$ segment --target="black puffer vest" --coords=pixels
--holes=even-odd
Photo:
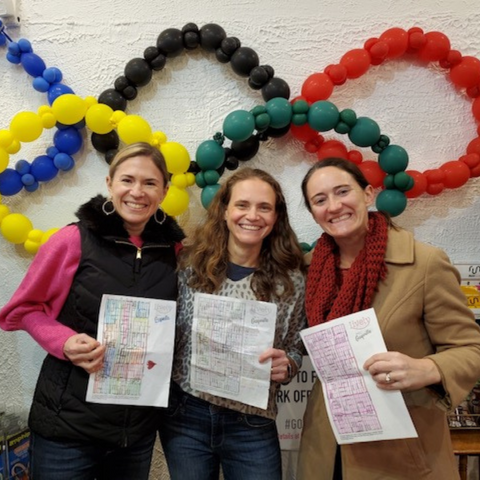
[[[141,236],[145,243],[140,250],[130,242],[121,218],[115,213],[107,217],[100,208],[106,198],[98,196],[81,207],[77,213],[81,240],[82,255],[71,289],[58,320],[79,333],[85,333],[93,337],[97,335],[97,322],[102,294],[109,294],[177,300],[175,243],[180,242],[185,236],[173,218],[168,217],[161,226],[151,218]],[[29,420],[30,429],[46,438],[59,441],[80,441],[114,448],[131,445],[156,429],[156,408],[85,403],[87,385],[89,375],[82,369],[48,354],[42,366],[35,392]]]

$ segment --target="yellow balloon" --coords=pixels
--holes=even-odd
[[[24,243],[24,247],[27,252],[33,255],[37,253],[40,246],[40,243],[34,241],[29,239],[27,239]]]
[[[0,230],[3,236],[9,241],[15,244],[19,244],[23,243],[27,240],[29,232],[32,230],[33,226],[30,220],[22,214],[18,214],[14,213],[6,216],[2,221],[0,226]]]
[[[195,185],[196,181],[196,179],[195,174],[191,172],[187,172],[185,175],[187,180],[187,186],[190,186],[188,187]]]
[[[21,148],[21,145],[19,141],[15,139],[14,139],[10,146],[6,148],[6,151],[10,154],[15,154],[19,152]]]
[[[113,109],[107,105],[103,104],[97,104],[90,107],[87,111],[85,118],[86,124],[89,129],[98,134],[105,134],[110,132],[113,130],[113,126],[110,120],[113,114]]]
[[[33,142],[40,136],[43,130],[43,126],[41,118],[35,112],[20,112],[14,116],[10,124],[10,130],[15,138],[22,142]]]
[[[52,235],[58,231],[59,231],[59,228],[52,228],[43,233],[40,243],[42,245],[48,241]]]
[[[46,113],[41,116],[43,127],[48,129],[53,128],[56,124],[56,119],[52,112],[47,112],[49,113]]]
[[[0,172],[3,172],[7,167],[9,163],[9,156],[7,152],[2,148],[0,146]]]
[[[42,237],[44,233],[42,230],[36,229],[34,229],[29,232],[27,241],[28,241],[34,242],[40,244]]]
[[[9,130],[0,130],[0,147],[2,147],[6,150],[14,140],[14,138],[12,134]]]
[[[52,106],[53,113],[59,122],[65,125],[73,125],[81,121],[85,116],[87,109],[87,103],[81,98],[73,94],[63,94],[56,98]]]
[[[127,144],[139,142],[145,142],[149,143],[152,136],[152,131],[148,122],[138,115],[126,115],[118,124],[117,131],[121,140]]]
[[[170,183],[173,185],[180,188],[185,189],[187,186],[187,178],[185,174],[176,174],[171,176]]]
[[[160,146],[160,150],[164,157],[167,165],[167,169],[170,173],[174,174],[178,174],[183,173],[187,171],[190,165],[190,156],[186,148],[182,145],[176,142],[166,142]]]
[[[189,202],[189,196],[188,192],[184,189],[171,185],[168,190],[167,194],[161,204],[161,206],[165,213],[171,216],[176,216],[181,214],[187,210]]]

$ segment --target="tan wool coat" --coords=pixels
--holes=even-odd
[[[459,287],[459,275],[444,252],[436,248],[416,241],[409,231],[390,228],[385,259],[388,270],[386,279],[380,282],[372,306],[375,310],[388,350],[401,352],[414,358],[431,358],[440,369],[443,385],[403,394],[419,438],[359,443],[341,446],[343,480],[459,480],[458,472],[452,449],[446,415],[447,410],[454,408],[464,399],[480,376],[480,331]],[[337,445],[326,412],[321,386],[317,381],[310,396],[305,415],[298,465],[297,480],[332,480]]]

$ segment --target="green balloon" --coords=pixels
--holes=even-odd
[[[266,113],[267,111],[266,107],[263,105],[258,105],[260,106],[255,106],[251,111],[252,115],[256,117],[257,116],[261,114]]]
[[[383,211],[389,213],[393,217],[400,215],[405,209],[407,204],[407,199],[404,193],[397,190],[386,189],[388,190],[384,190],[378,194],[376,202],[376,206],[379,211]]]
[[[271,120],[270,116],[266,113],[262,113],[255,117],[255,126],[258,131],[262,131],[267,129],[270,125]]]
[[[302,114],[298,113],[300,114],[293,114],[292,117],[292,124],[296,126],[301,126],[307,123],[308,119],[308,118],[307,114]]]
[[[413,180],[412,177],[403,171],[394,175],[394,179],[395,187],[401,191],[406,191],[411,188],[410,183]]]
[[[380,135],[380,129],[377,123],[373,120],[367,117],[359,117],[357,121],[350,131],[348,135],[351,141],[356,145],[362,147],[366,147],[371,146],[378,142]]]
[[[219,173],[215,170],[208,170],[204,172],[203,173],[204,179],[206,184],[209,185],[213,185],[217,183],[220,177]]]
[[[405,149],[397,145],[388,145],[380,154],[378,160],[380,167],[386,172],[392,174],[396,174],[405,171],[408,165],[408,155]]]
[[[340,114],[341,121],[352,127],[356,124],[357,118],[356,114],[353,110],[349,109],[344,109]]]
[[[244,110],[236,110],[227,115],[224,121],[223,128],[224,135],[232,141],[245,141],[253,134],[255,127],[255,118],[253,114]]]
[[[304,100],[298,100],[294,102],[292,107],[294,115],[295,114],[304,114],[308,113],[309,109],[309,103]]]
[[[216,194],[220,188],[220,184],[216,184],[214,185],[208,185],[204,188],[202,189],[201,196],[201,200],[202,206],[206,209],[208,208],[211,202]]]
[[[225,157],[225,153],[223,147],[213,140],[208,140],[201,143],[198,148],[196,152],[196,161],[199,167],[203,170],[215,170],[223,165]]]
[[[195,180],[196,184],[199,188],[203,188],[207,185],[206,184],[204,177],[204,172],[202,171],[200,172],[198,172],[195,176]]]
[[[385,188],[388,189],[392,189],[396,188],[395,185],[394,175],[388,175],[384,178],[383,183]]]
[[[317,101],[311,105],[308,114],[308,122],[312,129],[322,132],[328,131],[334,129],[340,118],[340,114],[337,107],[333,103],[326,101]]]
[[[347,134],[351,129],[351,128],[346,122],[340,121],[339,121],[337,125],[335,127],[335,131],[340,134]]]
[[[292,106],[288,100],[280,97],[276,97],[269,100],[265,103],[266,108],[271,120],[269,125],[273,128],[282,128],[290,124],[292,117]]]

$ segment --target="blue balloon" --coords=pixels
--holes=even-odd
[[[15,195],[23,189],[23,184],[21,179],[21,175],[15,170],[10,168],[6,168],[0,175],[0,194],[7,196]]]
[[[31,174],[26,174],[22,176],[22,182],[24,185],[25,186],[30,186],[37,182],[36,181],[35,177]]]
[[[78,152],[82,146],[82,137],[78,130],[72,127],[62,130],[57,130],[54,136],[54,145],[59,151],[67,154],[72,155]]]
[[[31,47],[31,43],[29,40],[22,38],[17,42],[17,45],[19,49],[22,53],[29,53],[33,52],[32,45]]]
[[[50,86],[49,82],[44,79],[43,77],[39,76],[34,79],[32,83],[34,89],[39,92],[43,93],[48,91],[50,87]]]
[[[32,192],[36,191],[39,187],[39,183],[36,181],[30,185],[25,185],[24,189],[31,193]]]
[[[18,56],[17,57],[20,55],[21,51],[19,43],[15,42],[11,42],[8,46],[7,49],[8,53],[14,56]]]
[[[21,63],[21,60],[19,56],[14,55],[10,53],[7,53],[6,56],[7,60],[11,63],[16,65]]]
[[[54,178],[57,174],[58,170],[55,166],[53,161],[50,157],[46,155],[42,155],[35,158],[31,165],[31,173],[37,181],[48,181]]]
[[[30,163],[26,160],[22,159],[24,160],[19,160],[15,165],[15,169],[20,175],[24,175],[28,173],[30,173]]]
[[[64,94],[73,94],[74,92],[71,88],[63,84],[57,83],[55,84],[50,86],[50,87],[48,91],[48,101],[51,106],[55,100],[60,96]]]
[[[28,74],[34,77],[42,76],[46,66],[43,60],[37,55],[33,53],[23,53],[21,56],[21,62],[24,69]]]
[[[73,158],[69,155],[65,153],[60,153],[55,156],[55,157],[53,161],[56,168],[63,171],[67,171],[73,168],[74,164],[74,162]]]
[[[56,67],[49,67],[44,70],[43,74],[43,78],[50,84],[57,83],[61,82],[63,77],[62,72]]]

